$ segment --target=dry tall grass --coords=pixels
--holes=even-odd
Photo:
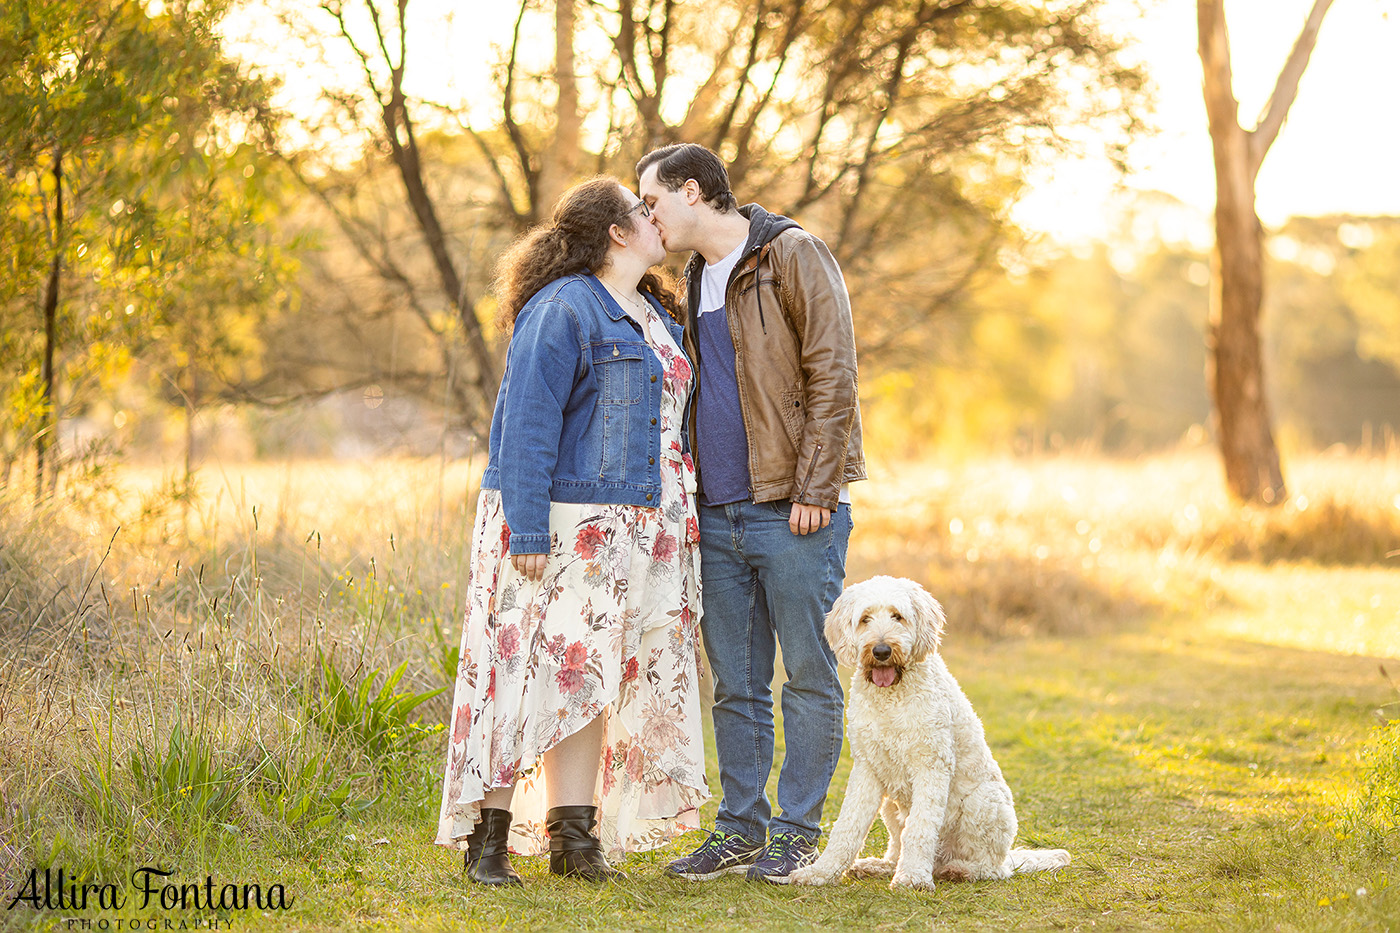
[[[73,498],[34,509],[18,494],[0,501],[0,872],[11,886],[19,868],[65,857],[70,865],[170,854],[173,847],[252,841],[294,850],[359,806],[406,807],[429,817],[435,802],[435,761],[413,720],[442,723],[450,697],[423,698],[449,682],[455,665],[470,524],[480,464],[389,460],[362,464],[305,463],[206,468],[195,490],[172,488],[159,470],[128,468]],[[849,579],[888,572],[920,579],[945,601],[954,624],[994,635],[1094,633],[1165,613],[1192,612],[1226,598],[1218,571],[1233,564],[1289,561],[1386,567],[1400,566],[1400,457],[1294,459],[1291,500],[1271,511],[1234,507],[1226,499],[1213,458],[1185,453],[1128,463],[1096,460],[985,461],[944,468],[921,464],[892,464],[858,487]]]
[[[156,470],[128,470],[77,499],[31,509],[17,496],[0,503],[0,792],[0,869],[9,874],[54,853],[35,850],[54,838],[71,847],[69,864],[94,851],[168,852],[194,842],[186,834],[216,826],[293,841],[298,831],[384,793],[394,783],[429,781],[421,769],[392,774],[384,768],[417,745],[413,719],[443,719],[446,699],[408,710],[401,698],[422,696],[445,683],[455,665],[460,593],[476,471],[471,464],[401,463],[250,465],[234,472],[206,471],[196,491],[173,490]],[[326,719],[335,707],[327,678],[342,678],[359,728]],[[237,788],[231,799],[206,800],[217,782]],[[386,692],[389,671],[406,668]]]
[[[1118,627],[1149,614],[1206,609],[1226,597],[1218,583],[1222,567],[1234,564],[1296,563],[1400,568],[1400,451],[1379,457],[1316,455],[1290,461],[1291,499],[1271,510],[1233,504],[1226,495],[1217,459],[1199,451],[1127,462],[1066,457],[1039,461],[985,460],[944,468],[928,464],[892,464],[875,471],[871,482],[853,490],[857,520],[849,580],[884,571],[922,580],[944,601],[952,618],[992,635],[1092,633]]]

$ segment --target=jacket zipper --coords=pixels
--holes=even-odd
[[[760,278],[760,269],[762,254],[760,250],[759,258],[756,262],[754,273],[755,277],[755,293],[757,301],[761,330],[766,337],[766,325],[761,297]]]
[[[798,501],[805,501],[807,493],[814,470],[815,464],[823,448],[822,444],[819,440],[816,444],[813,455],[809,461],[809,466],[799,493],[799,497]]]
[[[761,284],[761,264],[765,244],[757,247],[756,252],[755,266],[753,271],[755,282],[753,288],[755,289],[761,330],[766,337],[766,324],[759,285]]]

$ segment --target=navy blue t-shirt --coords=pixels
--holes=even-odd
[[[734,346],[725,306],[728,279],[743,253],[745,244],[741,243],[727,256],[702,270],[696,328],[700,361],[699,390],[696,413],[697,461],[700,476],[702,504],[714,506],[747,500],[751,497],[748,440],[739,397]]]
[[[751,494],[748,461],[748,442],[738,391],[734,347],[725,308],[701,313],[697,319],[697,334],[701,366],[696,414],[697,446],[696,454],[702,488],[701,503],[714,506],[748,500]]]

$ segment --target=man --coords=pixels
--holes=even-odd
[[[687,313],[684,342],[699,371],[689,430],[698,468],[704,641],[714,681],[714,723],[723,794],[714,832],[697,850],[667,867],[673,875],[701,881],[742,870],[751,879],[785,884],[790,871],[814,861],[825,794],[841,752],[844,700],[834,655],[823,635],[823,619],[841,590],[851,522],[846,483],[866,478],[860,440],[856,358],[849,300],[839,267],[823,242],[791,221],[753,204],[737,207],[722,160],[701,145],[679,144],[652,151],[638,163],[639,191],[668,251],[691,251],[681,290]],[[789,678],[781,693],[786,749],[777,789],[778,815],[773,815],[765,789],[774,756],[773,675],[778,646]]]

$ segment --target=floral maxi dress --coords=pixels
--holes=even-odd
[[[486,791],[515,782],[510,849],[519,855],[547,852],[542,753],[600,715],[605,716],[605,736],[596,791],[601,842],[608,855],[654,848],[698,825],[698,806],[707,797],[698,685],[700,666],[699,536],[695,508],[695,475],[690,455],[681,453],[682,412],[692,384],[692,368],[649,303],[645,338],[665,370],[660,416],[662,461],[660,506],[550,503],[551,547],[543,580],[532,583],[512,567],[500,491],[481,491],[473,534],[471,573],[436,843],[464,850]]]

